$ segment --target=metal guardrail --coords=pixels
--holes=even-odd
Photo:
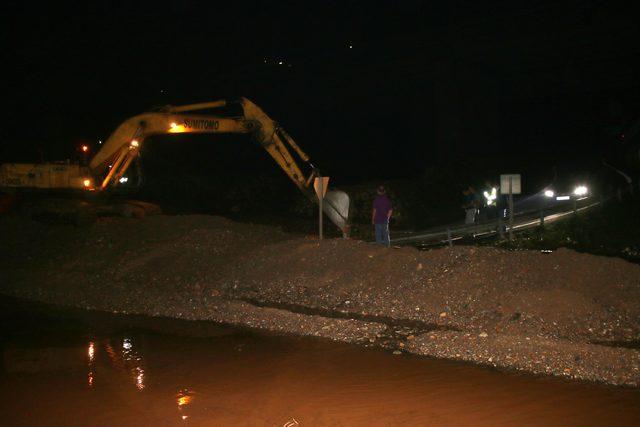
[[[496,220],[470,225],[460,225],[454,224],[444,227],[437,227],[399,237],[391,238],[391,245],[401,245],[421,243],[425,245],[452,244],[456,241],[469,237],[477,238],[482,237],[488,237],[501,234],[500,228],[504,234],[509,233],[510,229],[507,219],[503,220]],[[613,199],[621,199],[624,194],[633,194],[634,186],[630,186],[623,190],[618,190],[616,194],[594,202],[592,197],[587,197],[548,208],[520,212],[514,215],[513,233],[569,218],[574,215],[601,205]]]

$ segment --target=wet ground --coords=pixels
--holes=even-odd
[[[461,363],[429,359],[311,338],[270,335],[223,327],[212,323],[113,315],[39,305],[4,298],[0,299],[3,361],[0,388],[0,409],[4,425],[266,425],[274,426],[317,425],[449,425],[453,424],[636,425],[640,422],[640,390],[503,372]]]

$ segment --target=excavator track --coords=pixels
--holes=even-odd
[[[39,221],[61,224],[70,224],[78,226],[83,226],[92,224],[102,217],[121,217],[141,219],[149,216],[163,214],[161,209],[157,204],[136,200],[111,200],[67,198],[35,197],[30,197],[15,203],[15,210],[21,215]]]

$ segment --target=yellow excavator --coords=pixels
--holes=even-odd
[[[128,168],[137,157],[146,138],[154,135],[171,134],[206,134],[229,133],[250,134],[268,153],[299,189],[311,200],[317,200],[314,188],[314,179],[320,176],[319,170],[310,163],[307,155],[286,131],[264,113],[257,105],[245,98],[232,102],[223,100],[180,106],[168,106],[129,118],[117,127],[90,161],[88,166],[64,163],[22,164],[11,163],[0,165],[0,189],[9,190],[25,189],[56,190],[74,190],[92,192],[103,192],[118,185]],[[347,236],[349,232],[348,214],[349,208],[349,196],[341,191],[327,191],[322,208],[326,216]],[[224,117],[206,112],[226,107],[234,103],[240,104],[242,115],[234,117]],[[299,159],[308,165],[310,172],[305,175],[288,148],[293,150]]]

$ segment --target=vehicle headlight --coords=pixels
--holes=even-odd
[[[546,190],[544,193],[545,196],[549,198],[555,197],[554,196],[555,194],[553,190]]]
[[[582,196],[587,194],[588,193],[588,189],[587,187],[583,185],[580,185],[574,188],[573,194],[577,196]]]

